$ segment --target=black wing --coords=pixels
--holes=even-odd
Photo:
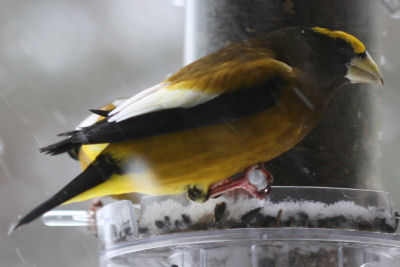
[[[284,86],[284,81],[279,77],[271,78],[255,87],[239,89],[225,93],[209,101],[190,108],[175,108],[156,111],[141,115],[117,122],[109,122],[105,119],[83,129],[70,132],[60,135],[70,136],[64,140],[49,146],[41,148],[40,151],[52,155],[59,154],[78,147],[83,144],[111,143],[129,141],[179,131],[183,131],[204,126],[228,122],[237,119],[255,114],[274,106],[279,100],[281,90]]]

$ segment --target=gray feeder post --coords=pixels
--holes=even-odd
[[[331,102],[322,120],[307,138],[288,152],[266,164],[267,168],[275,175],[275,185],[298,185],[358,188],[375,188],[378,171],[378,134],[376,118],[377,105],[379,101],[378,89],[363,85],[350,85],[342,89]],[[331,27],[343,30],[353,34],[365,43],[374,57],[374,41],[376,33],[375,13],[380,2],[375,0],[353,0],[349,1],[339,0],[187,0],[185,59],[187,63],[236,41],[255,37],[279,28],[296,25],[314,25]]]

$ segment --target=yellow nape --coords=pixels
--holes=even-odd
[[[364,44],[355,37],[354,36],[342,31],[330,30],[326,28],[320,27],[313,27],[312,30],[319,33],[329,36],[333,38],[339,38],[344,40],[350,44],[353,48],[355,53],[359,54],[362,53],[366,52],[366,48],[365,48]]]

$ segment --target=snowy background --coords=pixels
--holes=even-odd
[[[24,213],[54,193],[80,172],[80,166],[66,155],[51,157],[39,153],[37,148],[57,140],[56,133],[74,128],[81,120],[89,114],[88,109],[98,107],[113,99],[131,95],[160,81],[182,66],[184,8],[172,5],[170,1],[160,0],[85,1],[75,0],[58,1],[50,0],[29,1],[1,0],[0,5],[0,196],[0,267],[41,266],[97,266],[98,256],[96,239],[84,228],[48,228],[38,220],[10,237],[6,236],[9,225],[18,215]],[[65,207],[87,209],[88,203]]]
[[[184,21],[184,8],[179,6],[182,1],[150,0],[85,1],[73,0],[56,1],[52,0],[0,0],[0,9],[0,266],[14,267],[37,266],[98,266],[98,253],[96,239],[84,228],[50,228],[37,221],[16,232],[11,237],[7,236],[8,227],[15,218],[50,196],[80,172],[79,166],[66,155],[51,157],[39,153],[37,148],[58,140],[55,134],[74,128],[88,113],[88,108],[96,108],[118,97],[129,96],[158,82],[182,66]],[[400,125],[399,121],[400,107],[400,81],[397,76],[400,68],[399,38],[400,32],[399,21],[390,17],[383,6],[377,12],[381,23],[379,27],[381,36],[379,49],[370,52],[381,66],[386,83],[382,93],[381,136],[382,150],[378,152],[382,159],[382,188],[391,192],[396,204],[400,208],[400,195],[396,193],[400,187]],[[77,208],[87,209],[88,202],[65,207],[69,209]]]

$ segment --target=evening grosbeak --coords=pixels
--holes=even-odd
[[[89,122],[73,131],[62,134],[66,139],[55,144],[42,148],[42,152],[53,155],[84,148],[99,149],[83,172],[57,193],[18,221],[13,229],[30,222],[49,210],[61,204],[85,200],[105,195],[113,195],[134,192],[152,195],[178,194],[186,191],[189,198],[195,201],[203,201],[216,196],[232,188],[243,187],[256,197],[265,197],[264,191],[272,176],[256,164],[268,161],[284,153],[303,139],[320,120],[329,101],[342,86],[348,83],[371,83],[381,85],[383,81],[377,66],[361,41],[347,33],[320,27],[288,27],[269,33],[262,37],[233,44],[200,59],[184,67],[162,82],[135,95],[110,111],[93,110],[102,120]],[[248,183],[249,173],[256,170],[267,180],[265,186],[260,188]],[[236,180],[229,177],[247,168],[245,178]]]

